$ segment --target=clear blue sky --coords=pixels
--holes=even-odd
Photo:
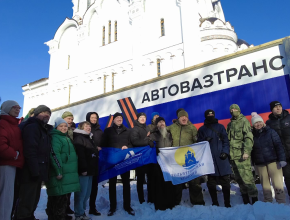
[[[26,84],[48,76],[49,72],[49,65],[50,57],[48,53],[48,47],[43,43],[52,39],[57,29],[66,17],[72,17],[72,4],[71,0],[0,0],[0,29],[0,95],[2,102],[9,99],[16,100],[22,107],[23,103],[22,86]],[[290,35],[290,28],[289,24],[290,16],[290,0],[281,0],[277,1],[269,0],[221,0],[226,19],[234,26],[239,38],[246,40],[250,44],[258,45]]]

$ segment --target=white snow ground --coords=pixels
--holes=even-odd
[[[98,217],[91,215],[90,217],[94,220],[105,219],[116,220],[131,219],[146,220],[153,219],[176,220],[180,219],[185,220],[205,219],[208,220],[250,220],[290,220],[290,212],[289,199],[287,194],[287,205],[283,205],[275,203],[265,203],[260,201],[263,201],[263,194],[261,185],[257,185],[259,192],[259,201],[252,206],[253,205],[246,205],[242,204],[242,198],[241,198],[238,185],[234,184],[231,185],[231,202],[232,208],[225,208],[223,202],[223,194],[218,192],[218,196],[220,207],[212,206],[211,199],[207,189],[206,184],[202,184],[204,191],[205,206],[192,206],[189,200],[189,194],[188,189],[183,190],[182,204],[171,210],[161,211],[155,211],[154,204],[146,204],[148,203],[139,204],[136,187],[136,183],[134,180],[131,184],[131,205],[135,212],[135,216],[131,216],[123,210],[122,191],[122,184],[117,184],[117,211],[114,216],[108,218],[107,213],[109,209],[109,199],[108,184],[103,187],[99,185],[99,190],[96,204],[97,208],[103,215]],[[42,189],[41,196],[35,215],[41,220],[48,220],[45,211],[47,199],[46,189]],[[71,207],[73,210],[74,199],[73,201],[73,193],[71,199]],[[144,185],[144,190],[146,194],[146,185]]]

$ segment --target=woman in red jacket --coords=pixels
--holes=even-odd
[[[19,122],[18,116],[21,108],[18,103],[14,101],[9,100],[4,102],[1,106],[0,121],[0,219],[2,220],[11,219],[11,212],[13,204],[14,192],[14,185],[16,170],[16,168],[22,168],[24,163],[23,150],[21,132],[18,126]]]

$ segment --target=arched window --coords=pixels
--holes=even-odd
[[[111,21],[109,21],[108,26],[108,43],[111,43]]]
[[[164,23],[164,19],[162,18],[160,22],[161,24],[161,36],[165,36],[165,30]]]
[[[102,44],[104,47],[105,43],[105,26],[103,26],[102,35]]]
[[[115,41],[117,41],[117,21],[115,21]]]
[[[157,76],[159,77],[161,74],[161,68],[160,64],[161,60],[159,59],[157,59]]]

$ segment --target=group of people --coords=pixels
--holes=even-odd
[[[275,198],[278,203],[285,203],[286,196],[283,186],[283,175],[290,196],[290,116],[287,110],[283,110],[281,102],[275,101],[270,103],[271,114],[268,121],[264,123],[263,118],[253,111],[251,120],[253,128],[237,104],[230,105],[231,120],[226,129],[216,118],[214,110],[206,110],[204,114],[205,118],[204,125],[198,129],[190,122],[188,113],[183,109],[178,109],[176,113],[177,117],[170,126],[166,126],[166,120],[157,112],[151,113],[152,120],[150,125],[146,125],[147,117],[146,113],[138,113],[132,130],[123,125],[123,117],[121,113],[114,113],[112,126],[102,131],[98,122],[99,118],[98,112],[88,112],[85,120],[75,128],[73,113],[67,111],[53,122],[54,126],[48,124],[51,114],[50,108],[45,105],[41,105],[30,111],[25,119],[18,119],[21,108],[17,102],[9,100],[1,104],[0,123],[0,219],[7,220],[13,216],[17,220],[35,220],[34,213],[40,198],[42,183],[45,182],[48,198],[46,212],[49,220],[56,220],[73,219],[69,214],[74,214],[77,220],[90,219],[85,213],[87,201],[89,200],[89,214],[100,215],[95,206],[98,189],[98,167],[99,151],[106,147],[111,147],[123,150],[134,147],[150,146],[155,147],[158,154],[160,148],[185,146],[204,141],[209,142],[215,169],[215,173],[207,175],[207,187],[214,206],[219,206],[216,186],[221,185],[224,198],[224,207],[231,207],[230,198],[230,176],[233,171],[236,181],[239,185],[244,204],[254,204],[258,199],[258,193],[252,172],[252,164],[260,178],[265,202],[273,202],[271,187],[271,182],[275,192]],[[166,210],[180,204],[182,197],[183,184],[177,185],[164,181],[163,174],[159,164],[149,164],[136,168],[137,182],[137,191],[140,204],[145,202],[143,187],[147,175],[147,185],[148,195],[147,202],[154,203],[156,210]],[[203,177],[199,177],[188,182],[190,201],[193,205],[205,205],[201,184]],[[130,177],[130,171],[121,175],[123,186],[123,209],[131,215],[136,215],[131,206]],[[107,216],[113,216],[117,210],[116,189],[117,177],[109,179],[109,190],[110,208]],[[74,193],[74,212],[70,207],[71,193]]]

